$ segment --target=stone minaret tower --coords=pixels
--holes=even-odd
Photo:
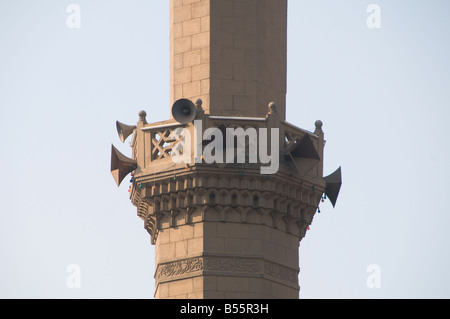
[[[138,213],[156,248],[155,277],[156,281],[155,298],[299,298],[299,245],[313,219],[321,200],[327,196],[335,203],[340,187],[340,169],[329,177],[323,178],[324,135],[321,122],[317,120],[315,132],[309,132],[286,122],[286,82],[287,0],[170,0],[170,13],[171,105],[180,99],[188,99],[195,103],[195,122],[201,124],[203,131],[209,128],[218,128],[223,132],[230,128],[279,129],[279,138],[270,142],[279,144],[279,170],[274,174],[261,174],[261,162],[251,163],[247,152],[246,163],[206,163],[204,158],[197,162],[174,164],[171,155],[178,140],[170,134],[177,128],[185,128],[194,135],[194,122],[180,123],[175,117],[167,121],[149,124],[144,111],[140,112],[138,126],[127,126],[117,122],[122,141],[132,134],[132,159],[128,159],[113,148],[112,171],[118,184],[130,171],[133,176],[129,192],[132,203],[138,208]],[[206,147],[207,142],[201,142],[200,148]]]

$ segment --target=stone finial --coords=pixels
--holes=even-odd
[[[196,100],[195,104],[197,108],[197,110],[202,110],[202,105],[203,103],[202,98],[201,100],[200,98]]]
[[[147,113],[143,110],[142,109],[139,113],[139,120],[144,123],[147,123],[146,119]]]
[[[139,112],[139,114],[140,120],[145,120],[147,115],[147,114],[146,112],[142,110],[142,111]]]
[[[315,123],[315,128],[316,126],[315,133],[316,134],[323,133],[322,126],[323,128],[323,122],[319,120],[318,119]]]
[[[199,119],[203,117],[204,116],[203,103],[202,99],[198,98],[200,99],[197,99],[195,103],[196,107],[197,114],[196,118]]]
[[[278,113],[276,112],[278,112],[277,105],[275,102],[270,102],[268,106],[268,114]]]

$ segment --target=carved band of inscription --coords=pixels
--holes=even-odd
[[[270,262],[265,262],[264,264],[265,270],[265,274],[267,275],[283,281],[288,281],[295,284],[298,282],[298,271],[294,270],[290,268],[286,267]]]
[[[251,273],[255,273],[260,271],[260,265],[258,260],[246,258],[217,257],[205,257],[204,263],[205,269],[203,270],[210,271],[230,272]]]
[[[269,279],[274,279],[296,285],[298,284],[298,271],[272,262],[265,261],[261,259],[253,258],[227,257],[217,257],[210,256],[206,257],[197,257],[161,264],[159,265],[155,274],[155,278],[157,282],[164,282],[188,277],[197,271],[201,273],[206,272],[229,273],[235,275],[244,275],[263,276]]]
[[[163,264],[159,266],[155,275],[155,280],[160,281],[166,279],[185,275],[194,272],[203,270],[203,258],[199,257],[195,258],[191,258]]]

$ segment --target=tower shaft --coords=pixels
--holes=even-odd
[[[277,102],[280,118],[285,119],[287,47],[287,0],[170,0],[171,29],[170,33],[171,83],[171,104],[181,98],[196,99],[200,97],[203,101],[203,108],[207,114],[219,116],[235,116],[264,117],[267,112],[267,105],[271,102]]]

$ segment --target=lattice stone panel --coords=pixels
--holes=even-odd
[[[176,140],[171,137],[172,129],[166,129],[164,130],[160,130],[151,132],[151,157],[152,161],[155,160],[159,160],[167,158],[170,158],[175,145],[180,142],[180,139]],[[183,149],[178,150],[181,156],[183,153]]]

